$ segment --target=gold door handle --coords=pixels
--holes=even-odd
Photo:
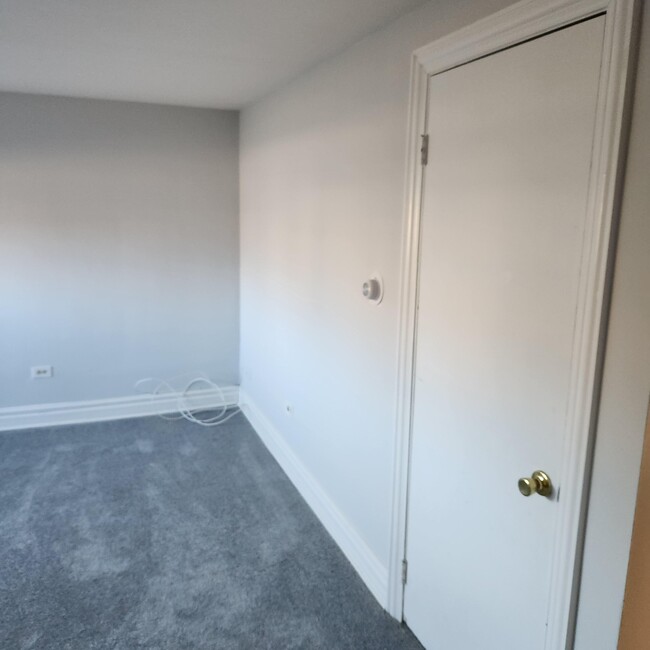
[[[523,496],[528,497],[535,493],[545,497],[550,496],[553,489],[550,478],[545,472],[538,470],[532,473],[531,478],[519,478],[518,485],[519,490]]]

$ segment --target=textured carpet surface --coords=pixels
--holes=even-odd
[[[290,649],[413,649],[421,647],[409,632],[384,613],[240,413],[220,428],[205,429],[189,423],[147,418],[0,434],[0,649],[35,649]]]

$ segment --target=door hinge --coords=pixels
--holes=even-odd
[[[421,164],[425,167],[428,163],[429,138],[428,133],[421,136]]]
[[[408,568],[408,564],[406,559],[402,559],[402,584],[405,585],[407,581]]]

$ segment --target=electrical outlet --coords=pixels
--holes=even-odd
[[[45,365],[41,366],[37,366],[31,367],[31,379],[46,378],[52,378],[53,374],[53,367],[50,365]]]

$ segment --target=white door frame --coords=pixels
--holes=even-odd
[[[416,342],[416,312],[418,284],[420,224],[422,201],[423,168],[419,152],[427,118],[428,80],[430,76],[595,15],[606,14],[606,21],[587,209],[589,215],[583,248],[585,274],[580,279],[577,320],[572,353],[571,382],[565,428],[566,442],[559,484],[565,497],[559,502],[559,522],[554,541],[546,650],[562,650],[571,646],[574,625],[584,509],[583,496],[587,471],[587,455],[595,423],[595,410],[603,332],[603,313],[610,272],[610,248],[619,198],[622,140],[630,62],[630,48],[638,5],[637,0],[523,0],[499,12],[417,50],[412,57],[407,159],[406,200],[402,246],[397,408],[393,493],[387,604],[389,613],[401,620],[403,616],[404,588],[402,581],[406,544],[409,464],[413,403],[413,379]]]

